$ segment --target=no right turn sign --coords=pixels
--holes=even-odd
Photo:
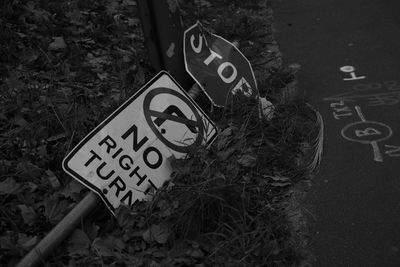
[[[139,200],[146,199],[150,191],[159,189],[165,181],[169,179],[172,170],[168,160],[170,157],[181,158],[189,151],[201,144],[208,145],[216,138],[217,132],[215,125],[207,116],[167,72],[161,72],[113,113],[78,144],[67,156],[63,162],[63,167],[66,172],[91,189],[101,197],[112,212],[123,202],[129,205]]]

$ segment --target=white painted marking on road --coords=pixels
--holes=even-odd
[[[354,72],[355,70],[356,69],[352,66],[343,66],[339,69],[343,72],[347,72],[345,73],[350,72]]]
[[[375,141],[371,142],[371,143],[373,150],[374,156],[374,160],[378,162],[383,162],[383,158],[378,145],[376,141]]]
[[[344,81],[348,81],[357,80],[365,79],[367,77],[365,76],[358,76],[355,73],[355,67],[351,66],[342,66],[341,68],[340,66],[340,71],[347,73],[350,73],[351,78],[343,78]]]
[[[349,141],[356,142],[363,144],[369,144],[372,146],[374,158],[374,161],[383,162],[383,156],[378,143],[389,139],[393,134],[392,129],[387,125],[383,123],[374,121],[370,121],[366,119],[360,107],[361,106],[355,106],[356,113],[360,119],[360,121],[353,122],[347,125],[342,129],[341,133],[343,138]],[[397,153],[400,152],[400,147],[392,146],[385,146],[386,149],[385,154],[393,157],[397,156]]]
[[[400,146],[389,145],[385,145],[385,148],[388,150],[384,153],[390,156],[391,157],[400,157]]]
[[[365,122],[366,120],[362,112],[360,107],[359,106],[355,106],[356,111],[361,121]]]

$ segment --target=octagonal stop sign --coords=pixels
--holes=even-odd
[[[214,104],[218,106],[224,106],[230,93],[235,94],[240,90],[245,95],[251,97],[258,97],[257,85],[251,65],[247,58],[238,50],[236,46],[219,36],[205,31],[200,22],[199,21],[184,32],[184,57],[186,70],[199,85]]]

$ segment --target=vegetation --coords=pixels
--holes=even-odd
[[[132,207],[121,206],[114,217],[104,208],[94,211],[53,254],[45,266],[297,266],[307,263],[308,257],[301,213],[292,196],[296,184],[309,180],[318,165],[321,147],[321,122],[317,113],[294,94],[296,65],[283,68],[278,47],[272,36],[272,14],[265,1],[227,1],[181,0],[180,4],[186,28],[198,19],[210,30],[230,40],[236,40],[242,51],[252,63],[258,81],[260,93],[275,104],[275,112],[272,120],[260,120],[256,101],[239,96],[233,98],[224,110],[215,110],[202,94],[198,100],[220,129],[220,135],[210,148],[200,147],[188,154],[187,158],[173,161],[174,171],[170,181],[154,196],[153,201],[140,203]],[[155,74],[148,62],[136,2],[132,0],[70,1],[38,1],[17,0],[1,2],[0,59],[0,266],[13,266],[82,199],[88,190],[61,171],[61,160],[92,129]]]

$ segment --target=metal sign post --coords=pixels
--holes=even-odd
[[[149,52],[149,60],[156,71],[166,70],[174,77],[183,88],[189,88],[195,83],[186,72],[184,64],[183,51],[183,26],[178,4],[176,0],[138,0],[139,13],[146,45]]]
[[[63,240],[67,238],[70,234],[83,219],[95,209],[97,205],[101,202],[97,195],[92,192],[90,192],[62,219],[45,237],[20,261],[16,267],[30,267],[37,266],[44,263],[45,260]]]

